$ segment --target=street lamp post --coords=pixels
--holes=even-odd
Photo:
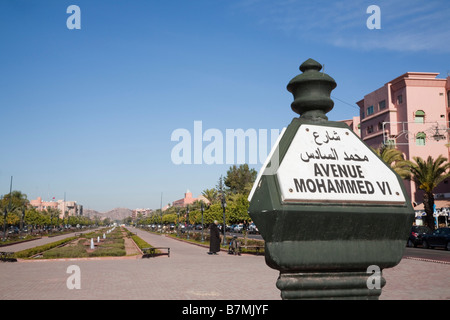
[[[177,224],[176,229],[177,227],[177,232],[176,237],[177,237],[181,236],[179,235],[180,229],[179,214],[180,216],[180,209],[181,208],[177,207]]]
[[[189,234],[189,205],[187,205],[186,214],[186,222],[187,236],[187,240],[189,240],[190,239]]]
[[[5,205],[4,212],[4,217],[3,232],[3,241],[6,241],[6,225],[7,209]]]
[[[222,231],[223,235],[223,242],[222,244],[225,248],[226,244],[226,238],[225,234],[226,226],[226,220],[225,216],[226,206],[227,206],[224,193],[222,191],[222,201],[223,215],[223,227]]]
[[[202,223],[201,221],[202,226],[201,233],[201,242],[204,242],[204,232],[203,228],[204,229],[203,225],[204,221],[203,219],[204,209],[204,203],[205,202],[201,201],[201,219]]]
[[[25,214],[25,207],[22,208],[22,213],[20,223],[20,232],[19,234],[22,239],[23,226]]]

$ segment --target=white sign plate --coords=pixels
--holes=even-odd
[[[396,176],[381,159],[376,156],[365,144],[348,129],[311,125],[301,125],[276,173],[281,193],[281,199],[283,203],[310,202],[333,202],[400,204],[405,203],[405,199],[399,182]]]

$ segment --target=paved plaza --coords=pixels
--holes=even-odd
[[[110,299],[132,300],[139,299],[162,300],[280,300],[280,292],[275,285],[279,272],[269,268],[265,263],[264,256],[249,255],[233,256],[223,252],[216,256],[207,254],[208,248],[190,244],[161,235],[153,234],[141,230],[130,228],[131,232],[137,232],[140,237],[155,247],[171,247],[170,257],[164,256],[146,259],[138,257],[112,258],[70,259],[11,262],[0,263],[0,299],[51,299],[78,300],[93,299],[97,300]],[[438,263],[408,259],[403,259],[397,267],[383,270],[383,275],[386,280],[386,284],[382,291],[381,300],[450,300],[450,289],[448,275],[450,264]],[[78,266],[80,271],[80,289],[69,289],[66,282],[73,273],[68,273],[68,268],[73,265]]]

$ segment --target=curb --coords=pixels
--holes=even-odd
[[[445,264],[450,265],[450,262],[446,261],[435,260],[431,259],[423,258],[418,258],[414,257],[404,256],[403,259],[407,259],[419,261],[429,262],[434,263]]]

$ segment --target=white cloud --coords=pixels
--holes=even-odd
[[[363,50],[381,49],[395,51],[429,51],[450,52],[450,7],[446,1],[438,0],[411,0],[406,2],[398,0],[356,1],[332,1],[318,0],[314,1],[294,0],[281,0],[277,1],[265,0],[248,0],[240,3],[239,8],[249,14],[255,16],[257,22],[267,28],[278,30],[292,37],[320,42],[325,42],[335,46]],[[369,30],[365,24],[370,15],[366,13],[367,7],[372,4],[377,4],[381,10],[381,30]]]

